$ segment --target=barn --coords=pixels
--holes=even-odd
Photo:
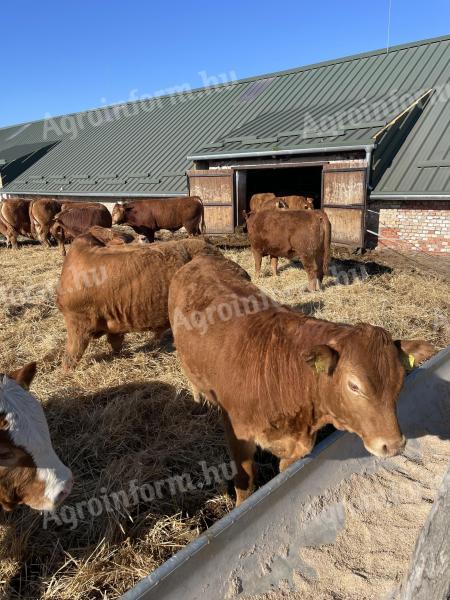
[[[254,192],[272,192],[278,195],[307,194],[314,198],[316,208],[325,208],[333,225],[333,242],[360,249],[380,245],[398,249],[444,255],[450,253],[450,36],[444,36],[279,72],[81,112],[0,129],[0,171],[3,197],[47,197],[93,199],[109,204],[119,199],[199,195],[204,203],[208,233],[232,233],[242,225],[242,213]]]

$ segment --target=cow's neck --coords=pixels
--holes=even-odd
[[[320,428],[329,423],[329,415],[321,393],[321,387],[318,380],[318,376],[316,378],[314,389],[312,396],[312,415],[311,432],[313,433],[317,432]]]

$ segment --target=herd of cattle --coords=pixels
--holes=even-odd
[[[6,245],[18,249],[18,237],[22,236],[39,241],[50,247],[52,238],[56,241],[65,256],[65,242],[70,242],[93,226],[109,228],[114,224],[127,223],[149,242],[154,242],[154,232],[164,228],[174,232],[184,226],[189,235],[197,235],[205,231],[203,204],[198,197],[163,199],[155,199],[138,202],[116,203],[112,215],[103,204],[96,202],[65,201],[43,198],[30,200],[22,199],[8,199],[0,202],[0,232],[6,239]]]
[[[115,205],[112,216],[99,205],[12,200],[1,203],[1,230],[14,248],[18,235],[28,235],[48,245],[53,236],[64,248],[64,240],[74,240],[64,261],[57,293],[57,304],[66,324],[67,344],[62,366],[67,370],[75,368],[91,340],[105,335],[114,353],[120,351],[127,332],[152,331],[158,336],[171,327],[176,349],[196,401],[203,398],[221,408],[230,451],[237,468],[235,483],[237,505],[254,490],[254,455],[257,444],[280,458],[280,470],[312,450],[318,430],[326,424],[358,434],[368,451],[379,457],[389,457],[401,452],[405,444],[396,415],[396,404],[406,371],[435,352],[432,346],[423,340],[394,340],[385,329],[368,324],[346,325],[314,318],[273,301],[251,282],[249,274],[202,237],[142,244],[141,240],[111,228],[112,224],[127,223],[140,235],[152,242],[157,229],[175,230],[183,225],[192,237],[204,231],[204,213],[200,198],[131,202]],[[54,510],[71,492],[73,475],[54,452],[42,406],[28,391],[36,370],[35,362],[0,377],[0,503],[6,511],[21,503],[40,510]],[[271,255],[274,273],[278,256],[300,256],[308,274],[310,288],[316,290],[328,268],[331,227],[324,211],[313,209],[307,198],[294,208],[292,197],[280,198],[267,194],[254,198],[246,222],[258,274],[262,255]]]

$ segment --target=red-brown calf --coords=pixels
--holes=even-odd
[[[248,276],[238,265],[221,257],[197,256],[173,276],[169,294],[169,314],[176,347],[183,369],[192,384],[196,396],[202,394],[206,399],[222,408],[230,449],[238,470],[235,483],[238,504],[252,492],[254,479],[253,456],[257,445],[270,451],[280,458],[281,470],[310,451],[314,444],[317,431],[327,423],[359,435],[368,451],[380,457],[389,457],[401,452],[405,444],[396,416],[396,402],[403,384],[405,373],[416,357],[425,358],[433,353],[432,345],[422,341],[394,341],[386,330],[368,324],[344,325],[313,318],[275,303],[248,280]]]

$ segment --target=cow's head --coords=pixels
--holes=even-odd
[[[313,198],[306,197],[305,199],[304,208],[306,210],[313,210],[314,208],[314,202]]]
[[[36,371],[36,363],[31,363],[21,369],[8,375],[0,375],[0,504],[7,512],[19,504],[25,504],[34,509],[51,511],[69,495],[74,480],[71,472],[60,460],[53,449],[42,405],[27,391]]]
[[[427,342],[418,340],[410,341],[393,341],[390,335],[384,329],[366,324],[359,324],[325,345],[315,346],[303,355],[304,359],[318,374],[321,379],[320,392],[320,410],[335,427],[355,433],[361,437],[367,450],[376,456],[383,457],[393,456],[403,451],[406,441],[400,430],[396,413],[396,403],[407,371],[412,369],[415,362],[427,358],[433,354],[434,348]]]
[[[50,227],[50,233],[55,239],[59,239],[61,236],[63,232],[63,228],[60,222],[55,218],[52,223]]]
[[[123,224],[125,221],[125,211],[126,213],[125,205],[121,202],[119,202],[114,205],[112,213],[112,224],[114,225]]]

